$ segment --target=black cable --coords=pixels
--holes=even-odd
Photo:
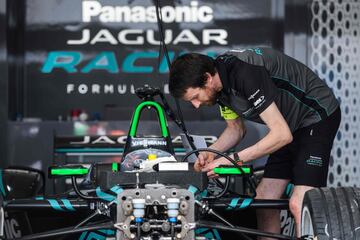
[[[91,220],[91,219],[100,214],[101,213],[97,210],[89,216],[74,227],[74,229],[76,229],[84,225]]]
[[[187,130],[181,109],[179,101],[176,97],[175,99],[174,97],[177,111],[177,116],[176,116],[167,103],[165,96],[160,94],[160,96],[163,102],[165,107],[165,111],[170,118],[174,121],[177,126],[181,129],[190,145],[191,149],[195,150],[197,146],[195,146],[192,138]],[[160,49],[164,48],[163,49],[164,53],[167,63],[169,71],[170,69],[171,63],[169,58],[168,51],[164,38],[164,33],[162,21],[161,9],[160,2],[159,0],[155,0],[157,21],[160,37]],[[214,179],[215,183],[219,186],[221,186],[221,182],[217,179]],[[195,152],[195,155],[198,156],[198,152]],[[160,50],[159,52],[159,59],[160,57]]]
[[[168,54],[168,50],[164,39],[164,33],[162,21],[161,8],[160,1],[158,0],[156,0],[156,10],[157,22],[160,35],[160,43],[164,51],[165,58],[166,58],[169,69],[170,69],[171,62]]]
[[[195,150],[196,148],[193,141],[192,137],[189,134],[187,130],[181,109],[179,101],[176,97],[175,101],[177,112],[178,120],[176,116],[168,105],[165,96],[160,96],[164,103],[165,107],[168,106],[168,111],[166,108],[165,111],[168,115],[176,124],[183,132],[186,138],[190,145],[191,149]],[[158,27],[160,35],[160,49],[163,47],[164,54],[167,61],[168,69],[170,70],[171,63],[169,58],[168,51],[164,38],[164,34],[162,21],[161,10],[160,2],[159,0],[155,0],[156,8],[156,14]],[[219,186],[222,186],[221,182],[217,179],[214,179],[215,183]],[[198,152],[195,152],[195,155],[198,156]],[[160,56],[160,51],[159,52],[159,58]]]
[[[230,177],[228,176],[226,176],[225,183],[225,187],[223,184],[222,188],[223,188],[221,192],[216,195],[212,197],[203,197],[204,200],[208,200],[221,198],[223,196],[228,192],[230,184]]]
[[[157,21],[160,37],[160,47],[162,47],[164,54],[165,57],[167,62],[168,68],[170,70],[171,63],[170,58],[168,54],[168,50],[164,39],[164,33],[162,21],[161,9],[160,0],[155,0]],[[176,97],[175,101],[177,112],[177,117],[178,117],[182,127],[180,127],[188,141],[192,149],[196,149],[196,148],[191,137],[188,132],[186,127],[181,109],[179,101]],[[194,154],[198,155],[198,152]],[[159,52],[159,56],[160,58],[160,54]]]
[[[191,155],[197,152],[211,152],[221,156],[225,158],[231,162],[235,167],[239,169],[240,172],[245,178],[249,183],[249,185],[252,191],[253,191],[253,195],[249,197],[255,198],[256,196],[256,189],[254,183],[252,183],[252,179],[246,177],[246,175],[243,169],[238,165],[236,161],[232,159],[227,155],[219,151],[209,148],[201,148],[189,152],[185,155],[182,161],[184,161]]]
[[[76,177],[72,176],[71,179],[74,190],[79,197],[85,200],[91,200],[104,201],[101,198],[87,195],[83,194],[79,189],[76,182]]]

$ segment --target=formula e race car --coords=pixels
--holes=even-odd
[[[288,199],[274,200],[255,199],[257,183],[262,173],[248,165],[240,166],[226,154],[205,148],[192,150],[180,159],[175,157],[165,114],[172,115],[159,89],[146,86],[135,91],[142,101],[136,108],[130,126],[121,162],[104,163],[100,162],[89,165],[69,164],[51,166],[47,173],[50,178],[71,180],[71,187],[61,194],[50,196],[43,195],[44,173],[26,168],[11,168],[0,170],[0,238],[17,240],[44,239],[77,239],[81,240],[104,239],[163,239],[184,239],[188,240],[199,239],[255,239],[259,236],[281,239],[297,239],[292,231],[277,234],[256,230],[256,209],[289,209]],[[360,190],[355,188],[323,188],[312,190],[306,193],[304,201],[301,228],[302,239],[359,239],[360,213],[359,209],[360,197]],[[187,161],[189,157],[202,151],[210,151],[228,159],[234,166],[220,166],[214,170],[221,178],[209,181],[205,173],[194,171],[192,164]],[[145,109],[152,109],[156,111],[161,129],[161,136],[138,136],[137,129],[141,113]],[[162,104],[154,100],[158,95],[163,100]],[[293,219],[282,216],[286,222]],[[187,139],[191,142],[191,136],[187,135]],[[286,193],[292,192],[290,186]],[[237,183],[240,187],[234,187]],[[293,222],[290,228],[294,228]]]

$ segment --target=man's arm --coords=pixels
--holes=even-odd
[[[210,146],[210,148],[223,152],[233,147],[238,143],[239,143],[241,139],[245,136],[246,132],[246,130],[245,126],[241,117],[239,117],[233,120],[226,120],[227,126],[216,142]]]
[[[273,101],[260,115],[261,118],[270,130],[267,135],[255,144],[243,150],[238,153],[240,160],[245,162],[259,158],[263,156],[271,153],[279,149],[292,141],[292,134],[289,128],[287,123],[278,109],[275,103]],[[223,164],[226,165],[231,164],[228,160],[224,158],[220,158],[207,164],[202,169],[202,171],[206,171],[208,176],[211,177],[217,176],[216,175],[213,170],[216,167]]]
[[[292,142],[293,137],[288,125],[275,103],[273,101],[260,115],[261,119],[262,119],[269,129],[269,131],[267,135],[255,144],[239,152],[239,156],[241,160],[245,162],[256,159],[276,151],[277,150],[291,142]]]
[[[237,144],[244,136],[246,132],[246,129],[244,125],[243,121],[239,116],[238,118],[231,120],[226,120],[227,126],[216,142],[210,146],[210,148],[223,152],[229,149]],[[209,162],[213,162],[214,158],[217,155],[210,152],[201,152],[198,157],[197,161],[196,161],[194,166],[195,170],[199,171]]]

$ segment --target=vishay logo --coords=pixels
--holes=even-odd
[[[256,107],[258,105],[264,100],[264,96],[262,96],[254,102],[254,106]]]
[[[91,22],[92,19],[97,19],[101,22],[129,22],[138,23],[143,22],[155,23],[157,22],[155,6],[120,6],[102,5],[97,1],[94,0],[90,1],[82,1],[82,18],[83,22]],[[198,1],[191,1],[189,6],[163,6],[161,9],[162,17],[162,21],[166,23],[176,22],[180,23],[185,22],[198,22],[207,23],[213,21],[213,9],[208,6],[199,6]]]

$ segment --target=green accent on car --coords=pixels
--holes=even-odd
[[[89,170],[86,168],[61,168],[57,169],[51,169],[50,171],[51,175],[62,176],[80,175],[85,175],[89,173]]]
[[[118,172],[119,170],[119,168],[118,163],[114,162],[112,164],[112,171],[114,172]]]
[[[224,175],[241,175],[242,173],[238,168],[234,167],[228,168],[224,168],[218,167],[213,169],[215,174]],[[245,174],[250,174],[251,172],[251,168],[249,167],[241,167]]]
[[[144,101],[137,106],[134,113],[132,122],[130,130],[129,136],[134,137],[136,134],[137,129],[140,116],[141,112],[144,107],[154,107],[157,111],[163,137],[168,137],[169,135],[167,127],[166,120],[163,108],[162,109],[161,105],[156,102],[150,101]]]

